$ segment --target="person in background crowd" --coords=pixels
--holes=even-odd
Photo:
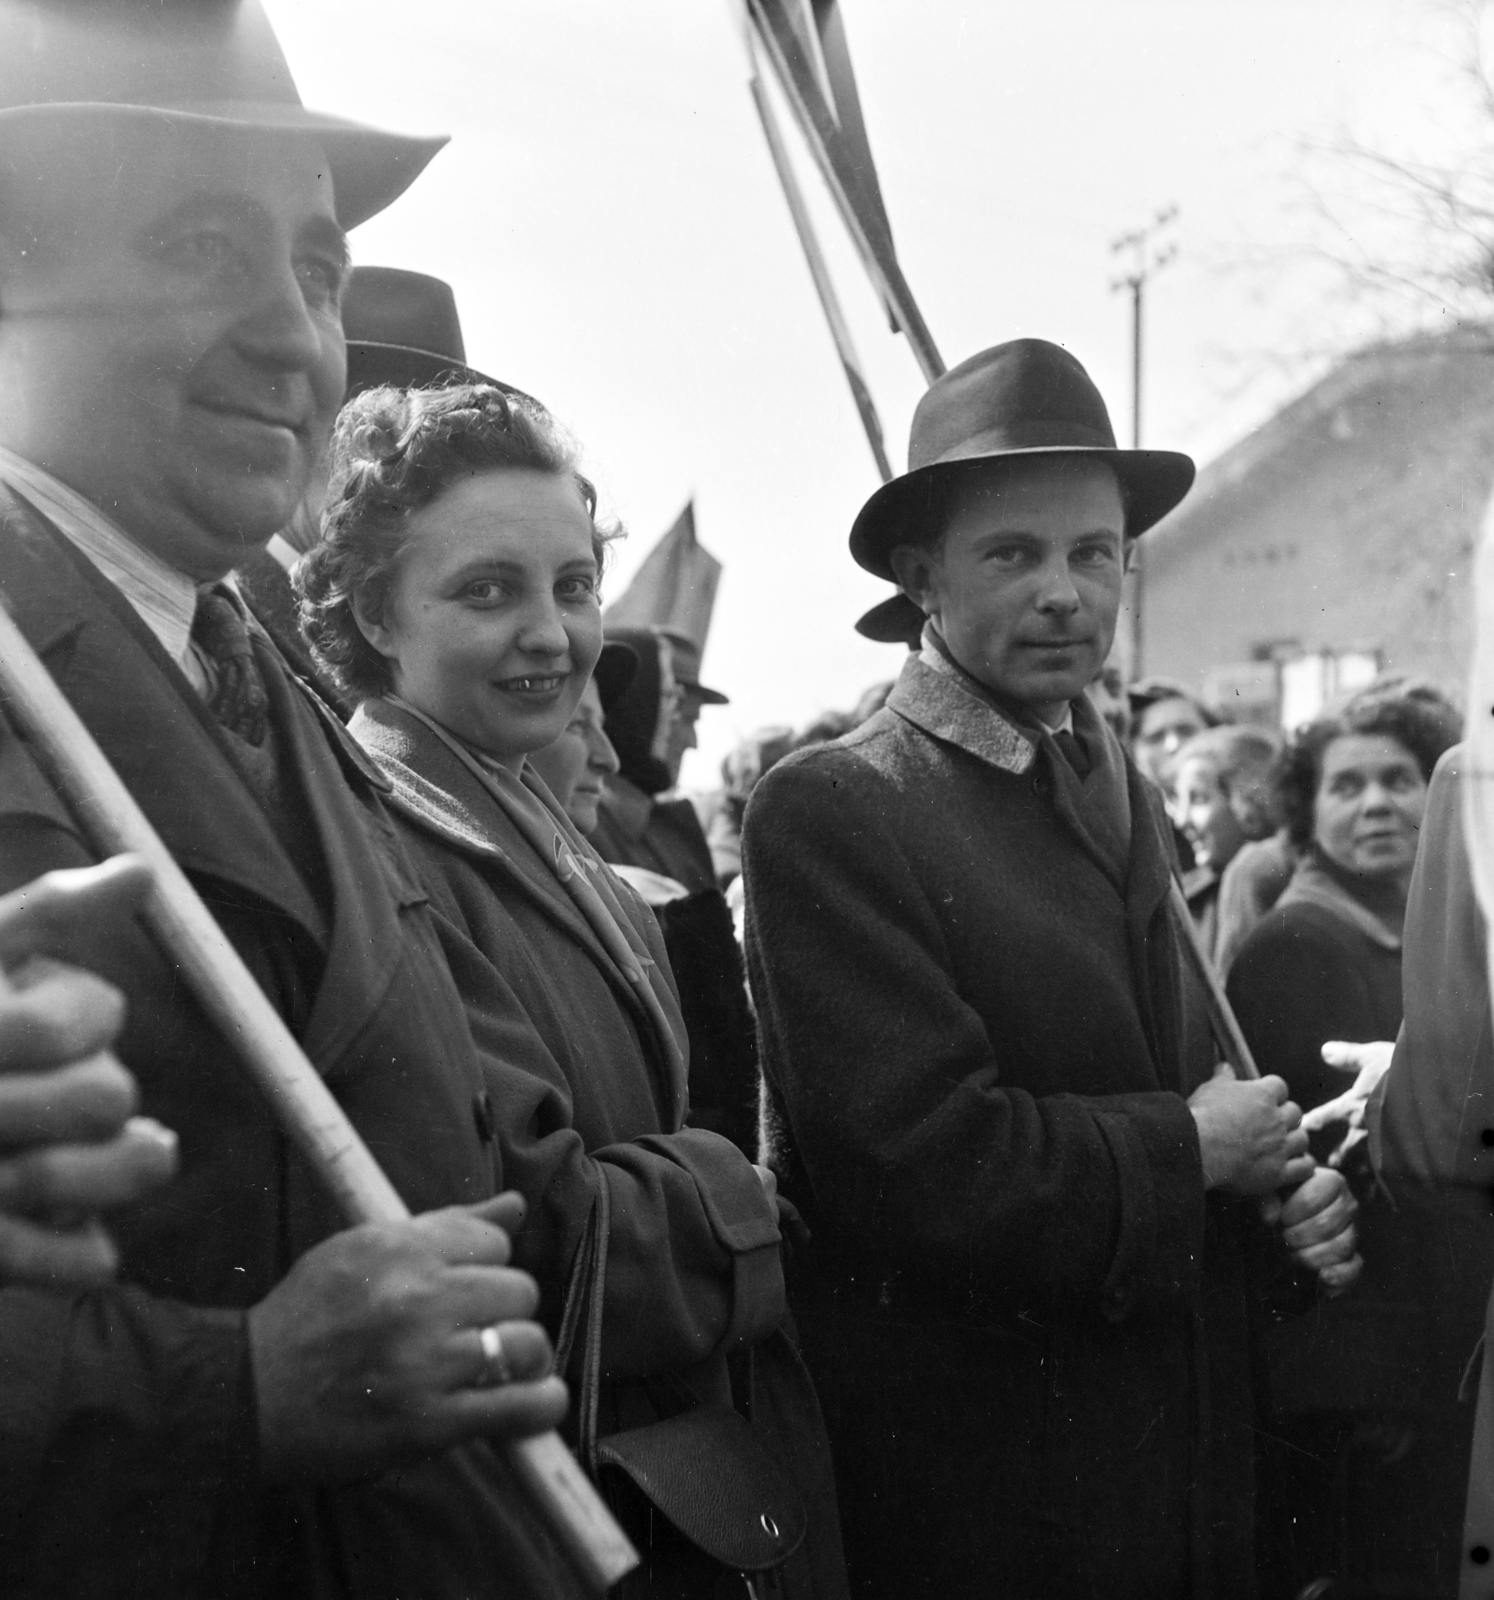
[[[1226,976],[1248,935],[1285,892],[1296,869],[1300,855],[1284,825],[1266,838],[1244,843],[1224,870],[1218,891],[1214,959],[1221,976]]]
[[[675,782],[686,744],[677,715],[683,697],[674,675],[680,645],[656,629],[617,629],[607,639],[630,648],[639,660],[635,677],[606,716],[605,729],[617,752],[620,770],[608,783],[590,842],[598,854],[640,894],[653,911],[662,930],[691,1044],[690,1122],[725,1135],[751,1159],[757,1154],[757,1054],[755,1028],[747,998],[742,954],[726,899],[717,884],[715,864],[695,807],[688,799],[658,799]],[[692,658],[685,653],[685,671],[692,671]],[[687,720],[692,731],[698,704]]]
[[[637,672],[637,657],[628,645],[604,644],[593,673],[567,726],[553,743],[530,754],[528,767],[544,781],[562,811],[583,838],[589,838],[597,827],[599,807],[607,779],[618,771],[618,758],[604,729],[606,711],[618,701]]]
[[[1195,864],[1183,879],[1184,892],[1207,951],[1218,960],[1220,879],[1244,844],[1267,837],[1277,828],[1272,782],[1283,743],[1275,733],[1260,728],[1224,726],[1207,730],[1194,736],[1179,751],[1173,765],[1171,818],[1188,839]]]
[[[1107,665],[1088,687],[1086,692],[1123,747],[1129,748],[1131,723],[1130,702],[1120,669],[1113,665]]]
[[[1449,702],[1391,688],[1368,690],[1294,734],[1279,780],[1282,811],[1301,858],[1286,893],[1246,939],[1228,974],[1228,994],[1261,1071],[1280,1074],[1308,1110],[1338,1096],[1343,1073],[1325,1058],[1324,1045],[1393,1039],[1402,1021],[1402,929],[1433,768],[1459,733],[1459,717]],[[1322,1578],[1389,1583],[1393,1592],[1430,1593],[1437,1540],[1422,1521],[1399,1514],[1430,1467],[1410,1422],[1424,1372],[1413,1342],[1418,1316],[1405,1296],[1405,1226],[1355,1161],[1346,1163],[1362,1202],[1364,1282],[1350,1302],[1321,1304],[1275,1328],[1266,1351],[1272,1425],[1262,1437],[1262,1572],[1286,1594]],[[1315,1149],[1325,1158],[1335,1136],[1327,1129],[1313,1134]],[[1455,1521],[1459,1511],[1455,1494],[1443,1509]]]
[[[699,893],[717,887],[710,851],[695,808],[687,799],[658,799],[676,784],[684,751],[694,744],[694,726],[700,707],[716,691],[682,688],[674,673],[681,646],[658,629],[614,629],[607,637],[632,649],[640,662],[635,677],[606,719],[606,731],[619,757],[619,771],[608,784],[592,844],[607,863],[643,868],[681,885],[687,893]]]
[[[1173,1599],[1254,1595],[1251,1514],[1252,1403],[1244,1247],[1268,1246],[1253,1198],[1301,1183],[1281,1214],[1288,1244],[1332,1282],[1354,1278],[1352,1206],[1339,1174],[1316,1172],[1281,1079],[1245,1083],[1221,1076],[1169,912],[1173,862],[1161,803],[1083,693],[1110,651],[1131,543],[1184,497],[1194,472],[1186,456],[1116,450],[1102,398],[1075,358],[1044,340],[1018,340],[974,356],[933,383],[914,413],[908,474],[883,487],[860,512],[850,539],[858,563],[901,584],[928,617],[924,637],[883,710],[847,738],[784,759],[756,787],[744,834],[749,969],[761,1025],[772,1165],[813,1233],[810,1254],[791,1263],[793,1305],[832,1429],[854,1593],[864,1597]]]
[[[727,892],[740,876],[740,838],[742,821],[748,799],[762,776],[795,747],[795,731],[787,725],[776,725],[759,729],[742,740],[722,761],[721,772],[723,786],[706,830],[718,884]]]
[[[133,1078],[108,1051],[124,1023],[125,999],[115,986],[57,959],[90,924],[119,925],[137,909],[151,883],[149,867],[138,858],[118,857],[97,867],[49,874],[0,897],[0,1162],[0,1284],[29,1284],[53,1290],[88,1290],[109,1282],[118,1268],[118,1251],[97,1216],[142,1200],[169,1180],[176,1166],[176,1136],[151,1119],[133,1115],[138,1092]],[[40,1383],[53,1354],[39,1349],[5,1349],[1,1355],[9,1384]]]
[[[162,950],[138,922],[93,921],[65,950],[129,998],[117,1052],[139,1084],[142,1108],[179,1135],[181,1167],[171,1188],[112,1219],[123,1281],[79,1297],[0,1290],[0,1347],[29,1351],[28,1403],[9,1412],[0,1592],[164,1599],[208,1595],[547,1597],[579,1587],[489,1441],[555,1425],[566,1407],[530,1278],[507,1265],[522,1206],[500,1189],[497,1150],[473,1119],[481,1068],[430,916],[364,760],[219,580],[292,517],[332,424],[345,381],[338,303],[350,229],[401,195],[440,146],[305,110],[257,3],[67,6],[0,0],[0,586],[12,615],[417,1217],[351,1229]],[[86,836],[20,741],[0,726],[0,891],[93,858]]]
[[[505,1171],[532,1207],[514,1257],[540,1281],[547,1324],[559,1328],[571,1273],[592,1218],[610,1212],[602,1330],[603,1432],[646,1419],[673,1389],[730,1406],[727,1354],[775,1332],[784,1310],[778,1217],[771,1177],[716,1133],[684,1126],[690,1051],[662,939],[651,912],[599,859],[526,765],[564,730],[584,694],[603,645],[598,588],[608,531],[597,522],[595,493],[551,415],[537,402],[478,385],[436,390],[370,390],[343,410],[334,440],[332,490],[321,542],[296,570],[308,635],[320,661],[361,704],[349,726],[392,785],[390,802],[435,910],[485,1063],[493,1122]],[[661,1523],[646,1560],[668,1565]],[[703,1455],[697,1471],[709,1481],[713,1460]]]
[[[1170,791],[1175,759],[1181,747],[1197,734],[1217,724],[1218,720],[1188,689],[1172,680],[1154,677],[1137,680],[1126,688],[1129,713],[1129,748],[1136,765],[1164,796]],[[1185,873],[1194,866],[1192,849],[1185,832],[1173,824],[1173,845]]]
[[[1169,781],[1171,768],[1181,747],[1198,734],[1218,724],[1220,719],[1206,707],[1198,697],[1180,683],[1160,677],[1145,677],[1130,684],[1125,689],[1130,715],[1130,752],[1140,772],[1165,791]]]
[[[1447,700],[1436,705],[1395,688],[1369,690],[1297,731],[1290,744],[1279,780],[1279,801],[1293,843],[1302,856],[1287,890],[1244,942],[1230,969],[1227,991],[1262,1070],[1284,1076],[1299,1104],[1308,1110],[1339,1094],[1342,1078],[1322,1061],[1321,1046],[1329,1040],[1362,1041],[1394,1038],[1401,1022],[1401,933],[1429,779],[1436,762],[1458,737],[1459,715]]]

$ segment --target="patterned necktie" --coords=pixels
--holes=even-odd
[[[246,621],[230,591],[218,584],[199,585],[191,638],[213,662],[216,676],[208,698],[209,709],[227,732],[256,750],[264,745],[268,722],[268,701],[265,688],[255,661]]]
[[[1087,777],[1092,769],[1092,765],[1084,748],[1072,731],[1065,729],[1052,734],[1053,741],[1078,778],[1082,781]]]

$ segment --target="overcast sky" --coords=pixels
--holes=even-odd
[[[737,734],[769,722],[801,723],[896,672],[900,649],[860,641],[851,624],[886,589],[852,564],[844,546],[852,518],[877,481],[746,93],[743,48],[726,0],[266,0],[305,101],[320,108],[454,140],[404,198],[353,236],[355,260],[434,272],[454,285],[472,363],[541,397],[580,439],[608,506],[631,530],[607,582],[614,594],[692,494],[702,542],[726,564],[704,674],[734,697],[731,707],[706,711],[685,781],[703,787]],[[1453,99],[1444,12],[1430,0],[841,0],[870,137],[903,267],[948,364],[1004,339],[1033,334],[1066,344],[1099,381],[1122,439],[1130,434],[1130,306],[1112,290],[1114,236],[1176,202],[1178,260],[1157,277],[1148,310],[1146,442],[1212,457],[1263,419],[1303,378],[1272,363],[1308,338],[1317,303],[1298,279],[1244,277],[1223,267],[1250,246],[1288,249],[1305,236],[1293,180],[1303,165],[1297,142],[1346,130],[1394,149],[1434,147]],[[817,192],[823,235],[899,469],[922,380],[906,345],[890,331]]]

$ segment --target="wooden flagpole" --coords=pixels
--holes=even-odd
[[[738,0],[744,44],[748,59],[750,91],[805,259],[882,480],[886,483],[895,475],[887,456],[880,419],[863,374],[863,369],[824,258],[759,68],[756,42],[747,0]]]

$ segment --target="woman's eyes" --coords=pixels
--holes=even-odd
[[[596,579],[590,576],[576,576],[562,580],[557,586],[557,593],[564,598],[582,599],[594,595],[596,591]]]

